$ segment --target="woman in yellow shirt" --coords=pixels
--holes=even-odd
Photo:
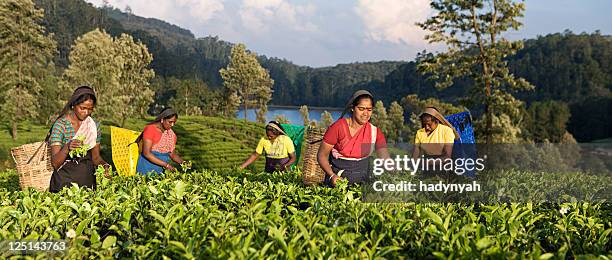
[[[277,170],[286,171],[296,161],[295,148],[292,140],[287,135],[278,121],[270,121],[266,126],[266,137],[261,138],[256,149],[239,168],[243,169],[255,161],[259,156],[265,152],[266,156],[265,172],[273,172]]]
[[[419,116],[423,128],[418,130],[415,136],[415,146],[413,152],[413,158],[419,158],[422,154],[426,157],[432,157],[446,159],[451,158],[453,145],[455,139],[459,138],[459,135],[455,129],[435,107],[428,107]]]

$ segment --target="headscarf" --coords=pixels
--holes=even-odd
[[[270,127],[276,130],[285,135],[287,135],[283,128],[282,127],[279,122],[275,121],[270,121],[266,126],[266,128]]]
[[[95,96],[95,92],[91,87],[87,86],[80,86],[74,91],[72,96],[71,97],[68,102],[69,104],[74,102],[75,101],[81,96],[88,94]]]
[[[94,97],[96,96],[95,92],[91,87],[87,86],[81,86],[74,90],[74,91],[72,95],[65,105],[61,112],[60,112],[58,116],[51,125],[53,126],[56,122],[68,113],[72,108],[73,103],[77,101],[81,96],[89,94],[93,96]],[[51,128],[48,133],[46,139],[45,137],[45,141],[49,140],[51,134],[52,128]]]
[[[58,120],[66,114],[71,108],[72,104],[82,96],[85,95],[89,94],[95,97],[96,96],[95,92],[91,87],[87,86],[81,86],[76,89],[75,90],[70,98],[67,102],[62,111],[56,119],[56,121]]]
[[[434,107],[426,107],[424,111],[419,115],[419,118],[425,114],[432,116],[437,119],[440,123],[447,126],[451,128],[454,133],[455,137],[455,139],[459,139],[460,137],[459,133],[458,133],[453,125],[448,122],[442,114]]]
[[[345,106],[344,110],[339,118],[343,118],[346,113],[350,110],[354,101],[359,97],[365,95],[369,96],[372,100],[374,99],[372,94],[369,91],[365,90],[357,90],[348,101]]]
[[[154,122],[159,122],[163,119],[174,115],[177,115],[176,111],[174,111],[171,107],[170,109],[169,107],[165,109],[161,111],[161,112],[156,118]]]
[[[164,109],[158,114],[158,115],[155,120],[147,124],[150,125],[159,122],[163,119],[174,115],[178,115],[172,108],[168,107]],[[132,144],[141,142],[143,138],[144,131],[140,133],[140,134],[136,139],[135,141],[127,145],[129,146]]]

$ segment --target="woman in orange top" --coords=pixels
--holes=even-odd
[[[142,152],[139,157],[137,165],[137,172],[143,175],[152,173],[157,174],[162,174],[164,169],[174,171],[175,169],[170,163],[171,160],[179,164],[185,162],[178,154],[175,148],[177,139],[176,135],[171,128],[176,124],[178,117],[177,113],[172,108],[166,108],[161,111],[156,120],[148,124],[144,129],[141,135],[137,138],[136,143],[142,142]]]

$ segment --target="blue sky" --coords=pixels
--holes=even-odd
[[[417,52],[425,49],[431,51],[442,50],[444,46],[433,46],[422,40],[425,33],[415,26],[415,22],[423,21],[432,14],[427,0],[317,0],[310,1],[300,0],[156,0],[154,5],[150,0],[107,0],[112,5],[123,10],[128,4],[134,13],[141,16],[158,18],[190,30],[198,37],[213,35],[227,41],[245,43],[248,48],[262,55],[287,59],[299,65],[306,65],[315,67],[330,66],[342,63],[387,60],[413,60]],[[533,38],[538,35],[559,32],[569,29],[577,33],[599,30],[604,34],[612,34],[612,19],[608,14],[612,9],[612,0],[532,0],[526,2],[526,10],[522,28],[518,31],[508,32],[507,37],[513,39]],[[85,0],[97,6],[101,6],[102,0]]]

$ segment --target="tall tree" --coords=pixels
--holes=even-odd
[[[153,101],[154,92],[150,88],[150,82],[155,74],[153,70],[148,68],[153,59],[146,46],[139,42],[135,42],[131,35],[123,34],[120,37],[114,40],[114,44],[118,57],[120,57],[121,74],[119,78],[119,82],[121,87],[114,98],[123,104],[124,107],[116,115],[120,120],[120,125],[124,127],[127,118],[134,116],[144,117],[150,105]]]
[[[238,109],[241,103],[241,99],[237,92],[237,91],[230,90],[227,88],[224,89],[223,111],[223,115],[226,117],[235,118],[238,111]],[[246,118],[246,113],[245,116]]]
[[[144,115],[153,99],[154,92],[149,89],[150,79],[154,76],[154,72],[147,68],[152,59],[145,46],[140,43],[135,43],[129,35],[123,35],[115,39],[103,31],[97,29],[80,37],[76,40],[69,57],[70,65],[64,72],[64,89],[70,90],[79,85],[90,85],[96,92],[99,101],[95,112],[100,117],[114,121],[123,125],[129,116]]]
[[[63,89],[67,98],[72,89],[80,85],[88,85],[95,89],[98,101],[95,113],[97,117],[108,119],[112,119],[117,109],[121,108],[121,104],[113,98],[119,90],[120,86],[119,80],[121,72],[121,68],[119,63],[117,54],[112,37],[103,31],[96,29],[95,30],[85,34],[77,39],[73,45],[69,57],[69,66],[64,72]]]
[[[235,94],[241,99],[243,106],[246,121],[249,104],[255,103],[266,104],[271,98],[274,81],[270,77],[268,71],[262,67],[257,60],[255,53],[247,52],[245,44],[237,44],[232,49],[230,62],[226,68],[223,68],[219,71],[222,77],[228,100],[235,99]],[[227,102],[228,106],[236,102]]]
[[[6,116],[10,124],[13,139],[17,139],[17,128],[18,122],[35,118],[38,114],[37,98],[43,88],[42,84],[51,72],[52,58],[56,50],[56,45],[51,35],[45,34],[45,28],[40,24],[44,17],[44,11],[36,8],[33,2],[29,0],[2,0],[0,4],[0,79],[0,113]]]
[[[383,102],[379,100],[379,101],[376,102],[371,118],[371,123],[377,127],[386,135],[388,135],[390,126],[386,109]]]
[[[393,101],[390,106],[388,110],[388,117],[390,125],[390,129],[388,133],[388,139],[393,140],[400,142],[404,140],[401,140],[403,131],[405,127],[404,122],[404,111],[402,107],[395,101]]]
[[[256,121],[260,123],[266,123],[266,115],[268,111],[267,105],[265,104],[260,104],[260,108],[257,110],[256,117]]]
[[[258,122],[265,123],[266,119],[266,115],[268,111],[267,103],[272,99],[272,91],[273,81],[270,77],[266,69],[261,68],[261,75],[259,79],[259,83],[255,87],[253,95],[254,101],[257,107],[257,111],[256,115],[257,115]]]
[[[430,55],[420,57],[419,71],[429,75],[432,80],[436,81],[436,87],[441,89],[451,86],[455,79],[468,78],[474,81],[469,100],[473,104],[484,104],[484,135],[487,143],[492,143],[495,135],[502,139],[505,134],[511,135],[520,122],[516,117],[519,113],[516,109],[520,106],[521,102],[513,97],[509,91],[534,89],[532,85],[522,78],[518,78],[509,72],[506,59],[510,55],[515,54],[522,46],[522,42],[511,42],[503,37],[503,33],[511,29],[517,30],[522,24],[516,18],[522,17],[525,7],[523,2],[516,3],[510,0],[433,0],[430,5],[437,13],[423,23],[419,23],[420,27],[431,32],[426,38],[430,43],[445,43],[448,47],[448,51],[434,56]],[[493,122],[508,124],[494,127]]]

